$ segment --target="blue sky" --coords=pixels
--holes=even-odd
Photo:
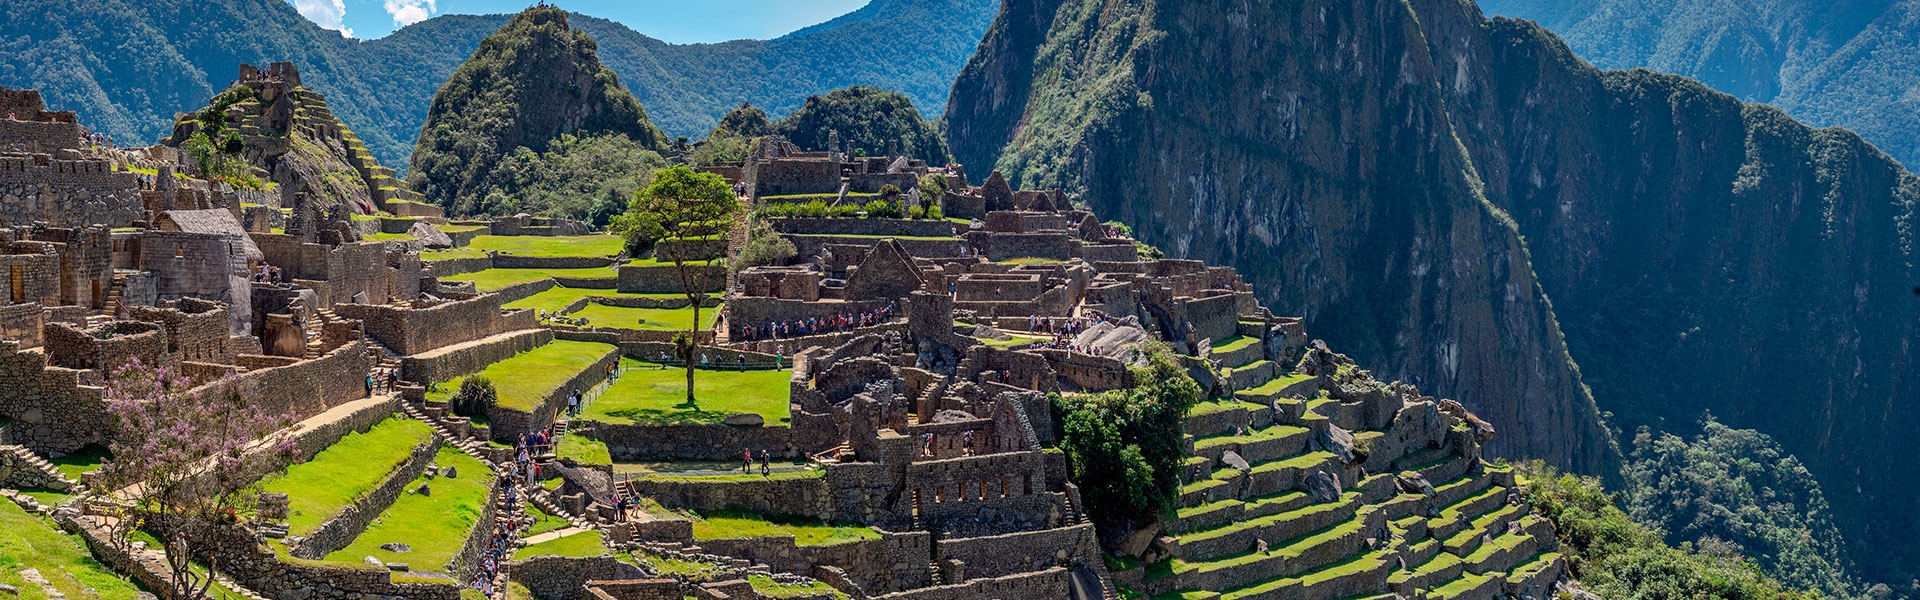
[[[709,43],[740,39],[769,39],[828,20],[866,5],[869,0],[548,0],[553,4],[575,12],[618,21],[641,33],[672,43]],[[352,37],[367,39],[383,37],[399,27],[442,14],[482,14],[518,12],[533,3],[527,0],[287,0],[303,15],[323,27],[342,31]]]

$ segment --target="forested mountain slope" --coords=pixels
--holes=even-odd
[[[1748,104],[1678,76],[1596,70],[1543,29],[1524,22],[1485,18],[1472,4],[1453,0],[1373,0],[1189,5],[1151,0],[1010,0],[955,85],[945,123],[954,154],[976,172],[993,163],[1021,187],[1061,186],[1171,254],[1237,266],[1277,310],[1307,315],[1310,328],[1389,376],[1462,401],[1503,431],[1489,449],[1499,455],[1540,457],[1590,473],[1609,470],[1619,456],[1597,410],[1615,413],[1614,426],[1656,425],[1683,432],[1709,411],[1727,425],[1767,432],[1818,476],[1862,567],[1877,581],[1907,582],[1920,562],[1911,541],[1920,522],[1884,516],[1920,512],[1920,463],[1896,458],[1914,455],[1919,366],[1910,343],[1920,328],[1914,223],[1920,180],[1849,131],[1810,129],[1771,107]]]
[[[116,137],[122,144],[148,144],[171,133],[174,113],[193,110],[232,81],[239,65],[291,61],[299,67],[307,86],[327,96],[335,114],[358,133],[382,164],[405,167],[434,92],[488,35],[506,23],[510,15],[441,15],[375,40],[353,40],[314,25],[281,0],[7,0],[7,18],[0,20],[0,86],[41,89],[50,104],[80,111],[82,120]],[[602,57],[669,135],[701,136],[736,105],[747,100],[779,117],[800,107],[808,97],[855,84],[904,91],[925,114],[940,111],[953,76],[970,55],[998,5],[996,0],[876,0],[866,8],[774,40],[682,45],[662,43],[609,20],[574,15],[574,25],[597,39]]]
[[[1920,165],[1920,2],[1909,0],[1675,0],[1655,2],[1636,0],[1486,0],[1480,4],[1487,13],[1535,20],[1560,35],[1582,57],[1605,69],[1641,67],[1688,76],[1749,101],[1770,103],[1811,124],[1847,126],[1910,167]]]

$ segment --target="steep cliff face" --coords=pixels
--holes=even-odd
[[[1550,304],[1535,281],[1525,245],[1508,219],[1480,196],[1473,166],[1456,140],[1417,19],[1396,3],[1246,3],[1228,10],[1154,2],[1009,2],[956,86],[947,119],[951,143],[967,165],[995,164],[1021,187],[1062,186],[1173,255],[1233,265],[1250,278],[1275,310],[1308,316],[1311,329],[1382,369],[1381,375],[1413,382],[1437,395],[1458,398],[1502,429],[1489,451],[1506,456],[1533,456],[1588,472],[1601,471],[1612,459],[1608,437],[1559,336]]]
[[[563,134],[582,136],[622,136],[645,149],[659,150],[664,146],[664,135],[649,122],[641,106],[598,59],[595,42],[586,34],[569,27],[566,12],[550,5],[527,9],[487,39],[436,93],[414,152],[410,182],[431,201],[449,208],[451,212],[473,212],[493,188],[505,183],[493,171],[504,155],[522,147],[538,153]]]
[[[1913,488],[1920,464],[1882,458],[1912,455],[1916,366],[1910,345],[1916,326],[1914,212],[1920,185],[1895,162],[1845,131],[1808,129],[1769,107],[1753,106],[1681,78],[1594,70],[1544,31],[1522,22],[1488,19],[1460,0],[1364,0],[1188,5],[1150,0],[1011,0],[956,85],[945,124],[957,157],[978,172],[992,163],[1021,186],[1062,186],[1105,215],[1116,215],[1170,254],[1232,264],[1254,281],[1274,310],[1305,314],[1310,328],[1391,376],[1461,400],[1502,429],[1492,453],[1540,458],[1587,471],[1605,471],[1617,454],[1594,406],[1619,414],[1621,425],[1687,426],[1708,409],[1730,425],[1767,431],[1809,463],[1831,492],[1847,534],[1858,546],[1883,548],[1915,527],[1912,521],[1867,531],[1877,513],[1920,510]],[[1916,557],[1877,552],[1893,582]]]

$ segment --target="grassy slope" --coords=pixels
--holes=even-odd
[[[880,534],[871,528],[857,525],[831,524],[809,519],[770,517],[753,512],[729,510],[698,513],[693,524],[693,532],[696,540],[752,538],[792,535],[800,546],[827,546],[859,541],[880,539]]]
[[[493,381],[499,400],[499,406],[521,410],[529,410],[572,377],[612,350],[612,346],[605,344],[556,340],[556,341],[489,366],[479,373]],[[451,397],[463,380],[463,376],[438,385],[438,391],[429,394],[430,398],[442,400]]]
[[[505,236],[483,235],[474,238],[468,247],[482,251],[492,251],[526,257],[603,257],[618,255],[623,249],[624,241],[622,237],[611,235],[595,235],[554,237],[538,236]]]
[[[478,461],[450,447],[443,447],[434,459],[440,466],[454,466],[461,476],[455,478],[417,479],[408,489],[427,482],[432,495],[404,494],[347,547],[327,555],[326,561],[359,564],[366,555],[388,562],[406,562],[416,571],[439,571],[457,554],[484,507],[492,480],[489,469]],[[380,544],[399,542],[413,546],[410,553],[395,553],[380,549]]]
[[[413,419],[391,418],[376,425],[364,433],[351,433],[304,463],[291,466],[285,474],[268,480],[264,486],[267,491],[289,494],[289,530],[294,535],[306,535],[343,507],[370,491],[420,443],[430,439],[433,431],[427,425]]]
[[[107,600],[133,600],[141,591],[137,586],[94,560],[78,537],[63,533],[49,520],[26,512],[10,502],[0,501],[0,584],[12,585],[20,590],[19,598],[47,598],[40,585],[26,582],[19,573],[26,568],[35,569],[67,598],[99,598]]]

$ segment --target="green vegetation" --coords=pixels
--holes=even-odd
[[[98,445],[88,445],[77,451],[58,458],[48,458],[48,462],[54,465],[62,474],[71,479],[78,481],[83,474],[94,471],[100,467],[103,462],[111,457],[106,448]]]
[[[588,557],[605,555],[609,553],[598,530],[588,530],[520,548],[515,554],[518,559],[545,555],[554,555],[568,557]]]
[[[671,309],[622,307],[590,302],[585,307],[568,315],[575,318],[586,318],[591,326],[649,330],[668,330],[685,331],[693,328],[694,311],[692,307]],[[720,311],[719,307],[703,309],[701,329],[711,328],[718,318]]]
[[[846,594],[838,591],[824,583],[816,580],[803,584],[785,584],[777,582],[767,576],[754,574],[748,576],[748,583],[756,592],[764,596],[777,599],[807,597],[813,597],[823,594],[830,594],[835,598],[847,598]]]
[[[627,199],[650,182],[654,170],[668,163],[660,154],[622,135],[579,137],[565,133],[551,142],[547,150],[540,153],[522,146],[508,154],[495,168],[492,178],[497,183],[482,200],[488,212],[499,214],[529,213],[577,218],[597,226],[605,226],[611,217],[624,209]]]
[[[455,415],[470,418],[485,418],[498,403],[498,392],[491,380],[481,373],[465,377],[461,382],[456,393],[447,404]]]
[[[609,289],[575,288],[557,286],[545,291],[502,306],[509,309],[530,308],[552,312],[560,311],[568,307],[574,302],[582,299],[599,297],[606,298],[680,298],[681,294],[642,294],[617,292]]]
[[[453,467],[460,475],[456,477],[419,478],[407,486],[409,490],[425,482],[431,489],[431,495],[404,493],[348,546],[327,555],[326,561],[339,563],[362,564],[363,557],[370,556],[389,562],[406,562],[416,571],[440,571],[458,553],[485,506],[492,483],[491,470],[485,465],[454,448],[443,446],[435,457],[436,463],[444,467]],[[402,554],[383,550],[379,545],[401,541],[412,546],[412,552]]]
[[[898,141],[901,154],[927,160],[929,164],[939,165],[947,162],[950,156],[946,143],[933,124],[924,119],[905,94],[857,85],[820,96],[808,96],[804,106],[773,125],[773,132],[806,149],[826,149],[830,131],[838,131],[841,140],[855,156],[885,156],[892,142]]]
[[[1665,532],[1668,544],[1691,543],[1705,551],[1724,550],[1754,558],[1765,573],[1792,587],[1817,590],[1832,598],[1866,597],[1868,587],[1857,583],[1851,573],[1852,563],[1818,482],[1796,458],[1785,453],[1770,437],[1753,430],[1733,430],[1709,417],[1702,425],[1699,436],[1690,441],[1671,434],[1654,435],[1644,428],[1635,436],[1631,457],[1623,472],[1627,482],[1623,498],[1625,509],[1635,520]]]
[[[751,151],[755,139],[768,133],[771,126],[764,111],[748,103],[744,103],[726,114],[704,140],[696,143],[686,159],[687,164],[694,166],[705,166],[741,163]]]
[[[754,267],[783,265],[798,255],[797,249],[791,241],[775,232],[765,220],[755,219],[749,229],[747,241],[731,264],[735,270],[742,270]]]
[[[527,503],[523,505],[525,513],[535,518],[535,524],[522,534],[522,539],[543,533],[559,530],[572,526],[571,522],[565,518],[548,514],[533,503]]]
[[[615,349],[611,345],[597,343],[556,340],[550,343],[489,366],[478,374],[494,381],[500,407],[528,412],[573,377]],[[447,401],[464,382],[465,376],[446,382],[438,382],[435,390],[428,393],[428,399]]]
[[[421,259],[428,262],[468,258],[481,258],[485,256],[484,252],[472,247],[460,247],[461,248],[438,249],[428,249],[421,252]]]
[[[19,573],[26,568],[36,569],[56,590],[70,598],[99,598],[105,600],[134,600],[143,590],[134,583],[94,560],[82,541],[76,536],[64,533],[48,519],[26,512],[10,502],[0,501],[0,542],[0,583],[19,588],[22,598],[46,598],[40,585],[26,582]]]
[[[527,9],[480,42],[479,48],[437,91],[413,153],[409,183],[434,203],[447,207],[449,214],[510,214],[529,208],[525,204],[534,199],[549,201],[575,192],[608,193],[644,178],[637,165],[620,157],[637,157],[666,148],[665,136],[647,120],[646,112],[597,56],[597,45],[586,32],[570,28],[567,12],[556,7],[540,6]],[[561,138],[568,134],[601,140],[585,142]],[[612,151],[616,156],[597,157],[598,151]],[[574,182],[558,179],[569,176],[585,178]]]
[[[761,415],[769,426],[786,424],[790,419],[790,373],[784,370],[730,371],[723,369],[703,370],[695,382],[697,396],[703,399],[697,404],[685,403],[684,384],[681,372],[652,363],[622,358],[622,377],[582,410],[580,419],[615,424],[718,424],[731,414],[750,413]]]
[[[597,465],[612,464],[612,459],[606,443],[576,434],[570,434],[561,438],[554,449],[558,458],[571,460],[578,464]]]
[[[372,490],[420,444],[432,438],[432,429],[424,423],[408,418],[389,418],[375,425],[367,431],[351,433],[317,454],[307,462],[290,466],[284,475],[268,479],[263,485],[265,491],[289,495],[288,519],[289,531],[294,535],[306,535],[341,509]]]
[[[493,291],[519,284],[543,280],[555,277],[566,277],[586,279],[615,279],[618,273],[612,269],[600,267],[571,269],[489,269],[471,273],[440,278],[447,281],[473,281],[481,292]]]
[[[816,519],[781,516],[770,516],[744,510],[722,510],[724,511],[694,512],[693,532],[696,540],[754,538],[792,535],[799,546],[828,546],[860,541],[881,539],[880,533],[870,527],[851,524],[829,524]]]
[[[1149,347],[1147,365],[1133,370],[1136,387],[1097,394],[1052,398],[1059,445],[1066,453],[1072,480],[1081,487],[1086,513],[1101,527],[1123,527],[1130,523],[1147,522],[1176,508],[1180,486],[1177,471],[1184,460],[1182,429],[1184,415],[1201,400],[1202,390],[1173,359],[1169,348],[1158,345]]]
[[[504,236],[486,235],[476,236],[467,248],[476,251],[490,251],[527,257],[610,257],[621,253],[623,243],[620,237],[600,234],[577,236]]]
[[[1564,474],[1537,461],[1520,465],[1531,504],[1554,523],[1575,578],[1592,591],[1606,598],[1764,599],[1813,599],[1817,595],[1794,591],[1762,573],[1758,565],[1722,549],[1666,546],[1661,532],[1636,522],[1616,506],[1597,479]]]

